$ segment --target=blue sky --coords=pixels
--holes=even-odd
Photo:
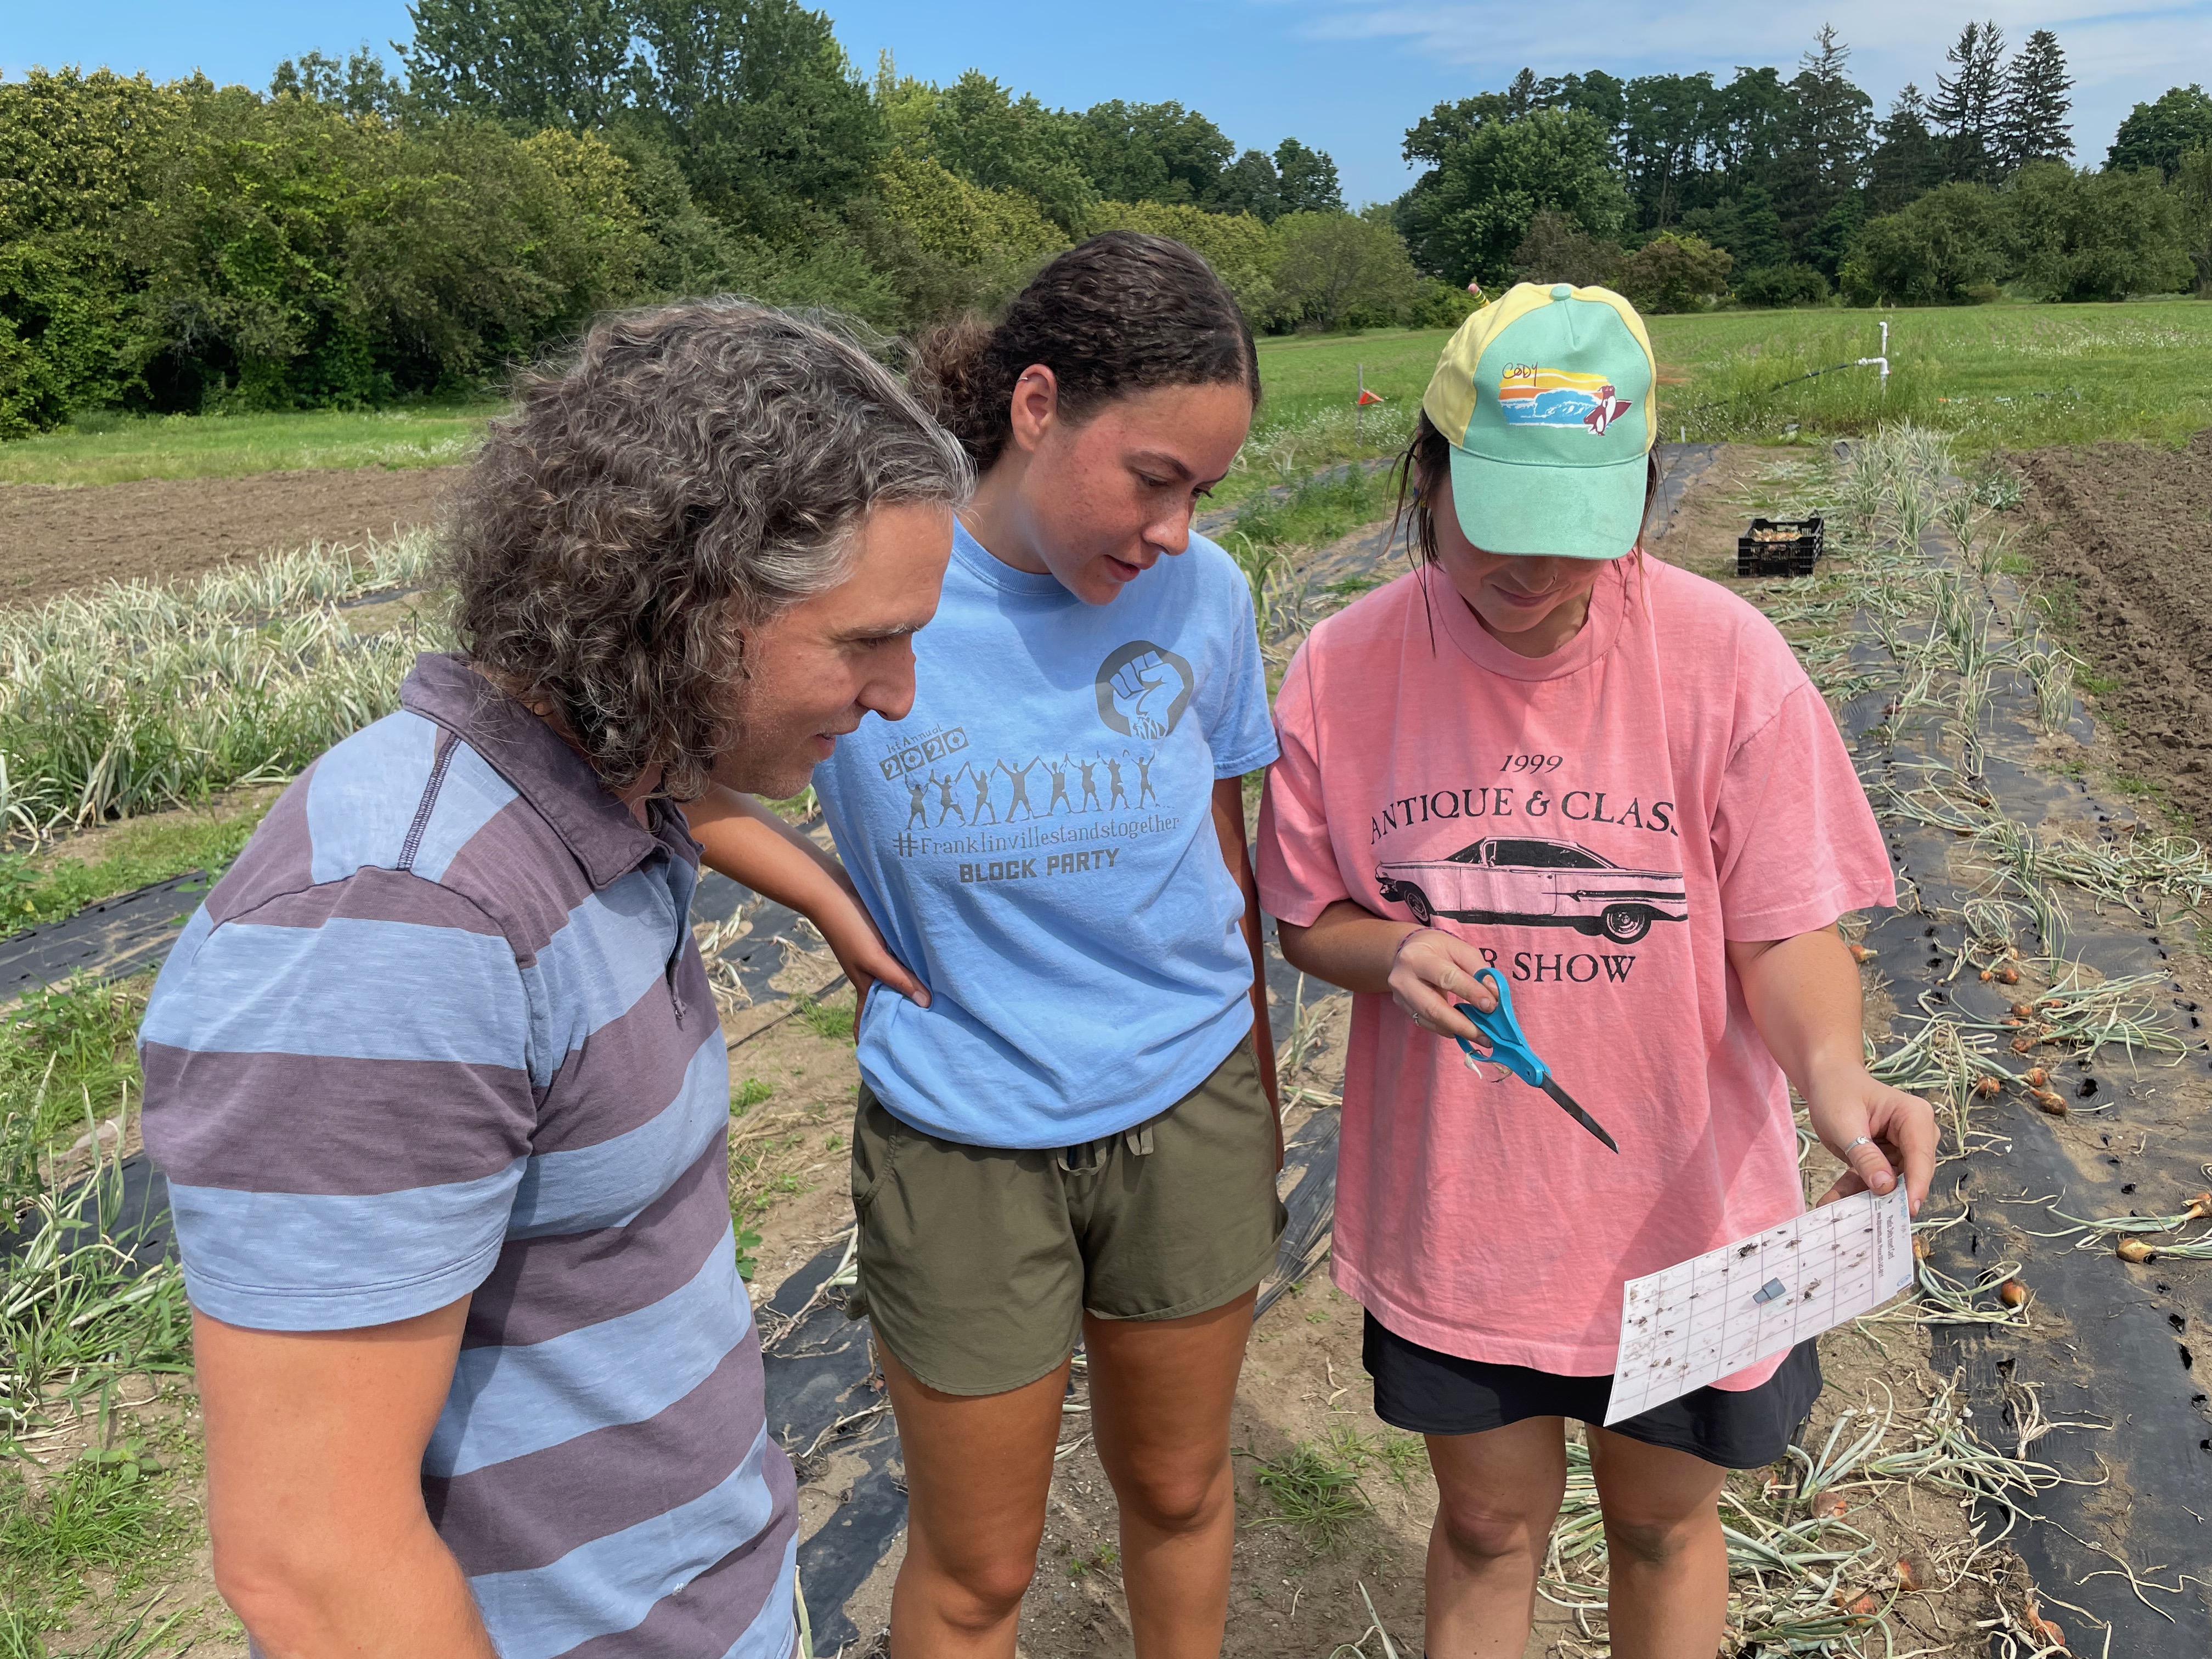
[[[1835,20],[1854,51],[1854,74],[1881,105],[1908,79],[1931,88],[1944,49],[1969,15],[1994,17],[2015,44],[2039,26],[2056,29],[2075,70],[2078,159],[2097,162],[2128,108],[2181,79],[2212,79],[2212,0],[2148,5],[2108,0],[1961,4],[1912,0],[1861,0],[1850,7],[1785,0],[1709,0],[1696,8],[1634,8],[1613,0],[1548,0],[1517,6],[1482,0],[1121,0],[1101,5],[1037,4],[1037,0],[829,0],[842,41],[864,69],[888,47],[902,71],[942,82],[972,66],[1052,103],[1079,107],[1106,98],[1177,100],[1212,117],[1239,145],[1268,148],[1290,133],[1334,155],[1352,201],[1394,197],[1411,179],[1398,155],[1405,128],[1438,100],[1499,85],[1524,63],[1543,74],[1601,67],[1618,75],[1711,70],[1723,79],[1740,63],[1791,66],[1823,21]],[[76,62],[169,76],[200,69],[217,79],[263,86],[278,59],[313,47],[340,54],[366,40],[381,45],[410,29],[403,0],[321,0],[313,7],[259,0],[78,0],[67,5],[6,0],[10,16],[0,40],[0,70]]]

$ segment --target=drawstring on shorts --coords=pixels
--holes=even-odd
[[[1115,1140],[1120,1140],[1132,1157],[1149,1157],[1155,1149],[1152,1120],[1115,1135],[1061,1149],[1056,1158],[1057,1168],[1066,1174],[1091,1174],[1102,1166],[1107,1152]]]

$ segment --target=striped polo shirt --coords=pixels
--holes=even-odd
[[[141,1032],[146,1145],[167,1176],[190,1300],[207,1316],[246,1328],[307,1332],[373,1326],[472,1297],[454,1380],[422,1467],[427,1511],[465,1573],[502,1659],[786,1659],[793,1649],[793,1473],[765,1426],[758,1338],[736,1262],[727,1188],[728,1073],[716,1009],[688,924],[698,853],[679,815],[657,801],[648,832],[544,722],[452,657],[423,656],[402,688],[401,709],[334,746],[283,794],[242,855],[185,928],[157,982]]]

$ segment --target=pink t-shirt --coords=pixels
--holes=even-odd
[[[1750,1020],[1723,942],[1786,939],[1895,896],[1884,844],[1829,710],[1771,623],[1722,586],[1659,561],[1631,556],[1601,574],[1580,634],[1548,658],[1519,657],[1485,630],[1440,570],[1410,573],[1319,624],[1292,661],[1276,706],[1281,751],[1261,809],[1258,881],[1264,907],[1297,926],[1346,897],[1390,919],[1426,918],[1480,947],[1509,981],[1522,1026],[1562,1086],[1615,1136],[1618,1156],[1517,1078],[1486,1084],[1464,1066],[1457,1045],[1416,1028],[1386,995],[1356,995],[1347,1058],[1334,1249],[1335,1281],[1400,1336],[1468,1358],[1592,1376],[1614,1370],[1623,1283],[1794,1216],[1803,1206],[1787,1084]],[[1749,1389],[1773,1374],[1778,1354],[1720,1384]]]

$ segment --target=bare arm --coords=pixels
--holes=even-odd
[[[243,1328],[195,1314],[195,1361],[205,1428],[210,1515],[217,1587],[270,1659],[497,1658],[459,1565],[429,1524],[420,1486],[422,1457],[451,1386],[469,1298],[407,1321],[339,1333],[278,1333]]]
[[[1846,1164],[1847,1170],[1820,1199],[1823,1203],[1864,1190],[1889,1192],[1902,1170],[1911,1206],[1916,1212],[1925,1199],[1932,1176],[1939,1135],[1929,1103],[1872,1079],[1864,1066],[1862,989],[1858,969],[1833,927],[1772,942],[1729,941],[1726,946],[1754,1025],[1785,1074],[1806,1102],[1811,1125],[1824,1145]]]
[[[709,866],[761,894],[806,916],[820,930],[856,992],[856,1011],[877,980],[927,1007],[929,993],[892,954],[861,902],[844,867],[757,799],[716,786],[685,808],[687,820]]]
[[[1278,933],[1286,960],[1304,972],[1356,993],[1388,994],[1417,1025],[1437,1035],[1467,1039],[1486,1051],[1489,1041],[1456,1008],[1464,1002],[1487,1012],[1496,1007],[1495,993],[1473,975],[1486,964],[1479,950],[1443,930],[1378,917],[1349,899],[1331,903],[1313,923],[1302,928],[1278,921]]]
[[[1224,864],[1243,897],[1243,930],[1252,960],[1254,975],[1251,995],[1255,1011],[1253,1043],[1264,1091],[1277,1118],[1277,1161],[1279,1169],[1282,1156],[1279,1093],[1265,975],[1265,955],[1256,882],[1249,855],[1241,777],[1217,779],[1212,795],[1212,817]]]

